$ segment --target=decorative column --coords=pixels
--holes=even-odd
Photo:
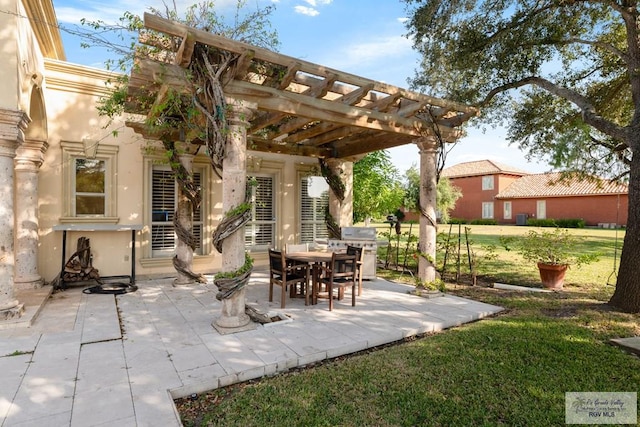
[[[14,282],[17,289],[40,288],[43,284],[43,280],[38,271],[38,245],[39,241],[38,228],[38,173],[44,159],[44,153],[48,147],[47,141],[33,141],[29,140],[24,142],[16,151],[15,166],[15,210],[16,214],[15,233],[15,275]]]
[[[180,185],[177,185],[177,198],[176,221],[185,232],[191,234],[193,229],[193,207],[191,202],[185,194]],[[193,265],[193,250],[188,243],[180,239],[177,239],[175,254],[177,261],[180,265],[185,266],[190,270]],[[177,277],[172,284],[175,286],[186,285],[195,283],[197,281],[191,276],[186,274],[179,269],[176,269],[177,273]],[[181,153],[178,155],[180,164],[184,167],[185,171],[191,174],[193,170],[193,164],[194,156],[187,153]]]
[[[242,105],[237,101],[229,99],[228,104],[228,133],[223,161],[222,186],[223,212],[227,212],[245,202],[246,188],[246,147],[247,143],[246,138],[247,130],[252,113],[251,109]],[[222,307],[220,316],[213,322],[213,326],[221,333],[230,333],[250,329],[255,327],[250,318],[245,312],[245,296],[246,290],[243,286],[226,298],[221,299]],[[241,227],[222,241],[222,273],[234,272],[240,269],[245,263],[245,252],[244,229]]]
[[[27,114],[20,111],[0,110],[0,194],[3,194],[0,198],[0,321],[21,316],[24,311],[23,305],[18,302],[14,295],[14,229],[15,225],[14,206],[14,160],[18,146],[24,142],[24,132],[29,122]]]
[[[333,175],[339,177],[344,185],[344,199],[340,201],[340,197],[334,193],[333,188],[329,193],[329,212],[336,222],[341,227],[348,227],[353,225],[353,162],[336,159],[327,159],[326,163]]]
[[[422,256],[419,257],[418,268],[418,276],[423,283],[427,283],[435,281],[436,277],[436,270],[435,266],[436,258],[436,240],[437,234],[436,211],[437,181],[437,156],[438,142],[433,136],[416,141],[418,147],[420,151],[420,212],[421,212],[419,224],[419,244],[418,248]]]

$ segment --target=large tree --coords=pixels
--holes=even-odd
[[[355,222],[363,221],[368,218],[384,216],[392,213],[402,206],[403,191],[397,170],[393,164],[387,151],[382,150],[370,153],[355,163],[353,167],[353,218]]]
[[[416,47],[423,56],[421,67],[413,82],[416,87],[427,89],[430,93],[476,104],[482,108],[484,120],[507,125],[509,142],[517,144],[530,156],[545,158],[553,165],[571,172],[629,179],[629,214],[616,288],[609,304],[625,311],[640,312],[640,161],[640,39],[638,2],[634,0],[515,0],[478,1],[472,0],[405,0],[410,18],[407,25]]]

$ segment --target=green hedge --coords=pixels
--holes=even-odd
[[[541,219],[529,218],[527,221],[527,225],[531,226],[544,227],[576,228],[585,228],[585,220],[577,218],[555,219]]]
[[[473,225],[496,225],[498,224],[497,220],[493,219],[475,219],[470,222]]]

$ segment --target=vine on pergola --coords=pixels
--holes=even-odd
[[[346,189],[345,185],[340,176],[333,172],[333,170],[329,167],[324,159],[320,157],[319,162],[321,175],[322,175],[336,197],[342,202],[344,201]],[[341,229],[339,225],[331,214],[327,205],[325,212],[325,222],[329,237],[333,239],[341,239]]]

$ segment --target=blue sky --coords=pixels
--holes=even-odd
[[[270,19],[273,27],[277,31],[281,44],[279,49],[281,53],[368,78],[406,88],[418,65],[419,56],[411,49],[411,42],[403,36],[407,33],[404,23],[406,16],[403,3],[398,0],[247,0],[249,6],[257,3],[261,5],[274,4],[276,8]],[[491,159],[532,172],[544,172],[550,169],[545,163],[527,163],[522,152],[506,143],[503,129],[491,130],[484,132],[477,128],[468,128],[468,135],[460,140],[447,157],[447,167],[461,162],[485,159]],[[149,7],[164,8],[162,0],[129,1],[125,0],[96,1],[90,0],[53,0],[58,20],[64,28],[79,24],[82,18],[115,22],[126,10],[140,15]],[[62,32],[63,40],[68,61],[86,65],[103,67],[105,53],[96,49],[84,49],[80,47],[80,40]],[[389,150],[394,163],[401,173],[420,160],[416,145],[411,144]],[[234,10],[236,0],[216,0],[215,5],[222,9]],[[175,0],[179,10],[185,10],[181,5],[191,5],[194,1]]]

